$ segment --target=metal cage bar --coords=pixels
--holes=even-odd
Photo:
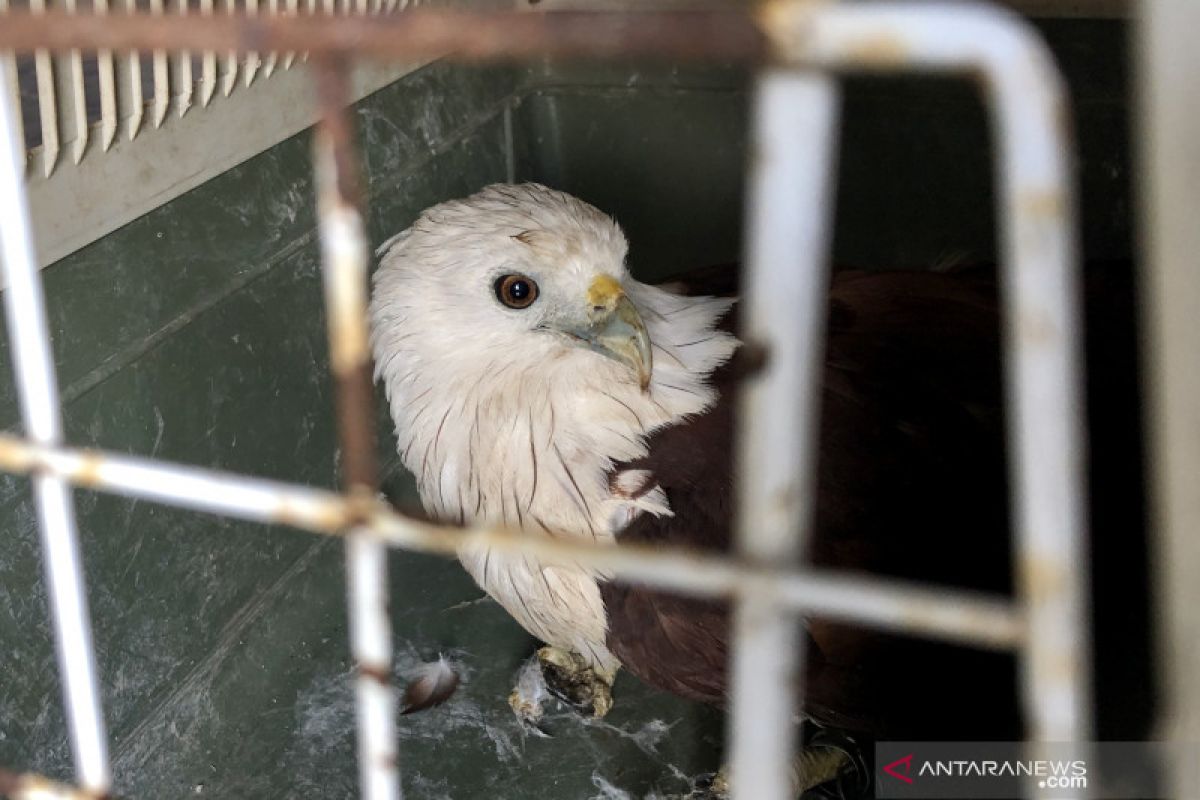
[[[935,589],[890,579],[855,576],[827,570],[784,570],[771,565],[755,565],[724,557],[672,548],[614,547],[556,539],[534,539],[500,528],[448,528],[403,517],[366,497],[350,498],[324,491],[223,472],[98,451],[40,446],[9,435],[0,434],[0,469],[20,474],[38,473],[59,476],[78,486],[202,512],[220,514],[255,522],[288,525],[322,534],[343,535],[350,527],[391,547],[449,556],[466,547],[484,547],[503,553],[521,553],[551,561],[585,560],[599,570],[626,579],[701,596],[728,597],[750,583],[769,586],[783,604],[794,611],[914,633],[990,649],[1012,649],[1024,640],[1024,620],[1006,599],[962,591]]]
[[[57,476],[36,473],[31,476],[54,627],[56,647],[77,778],[84,789],[103,795],[111,783],[104,718],[100,703],[93,643],[73,503],[68,482]],[[0,219],[0,247],[7,284],[4,296],[9,339],[12,347],[19,401],[26,436],[33,442],[53,446],[60,445],[63,436],[59,395],[50,344],[42,285],[32,245],[32,230],[24,188],[21,152],[24,143],[17,140],[15,117],[19,112],[6,93],[0,95]],[[9,65],[0,59],[0,85],[7,85]]]
[[[783,611],[829,612],[905,630],[921,629],[983,644],[1024,648],[1024,705],[1035,740],[1086,740],[1091,731],[1083,519],[1073,199],[1067,185],[1064,91],[1044,46],[1011,14],[966,4],[871,3],[842,6],[775,0],[755,20],[734,12],[614,14],[511,14],[421,10],[392,19],[192,17],[186,26],[166,15],[104,18],[16,13],[0,29],[0,47],[180,50],[237,52],[308,52],[314,54],[325,114],[318,132],[317,163],[333,371],[339,387],[339,424],[347,486],[342,496],[211,472],[65,450],[54,435],[29,442],[0,437],[0,466],[33,473],[38,484],[65,487],[62,479],[189,507],[343,533],[366,547],[349,559],[356,656],[364,673],[390,660],[381,610],[381,543],[450,554],[467,537],[532,555],[565,554],[623,577],[685,591],[731,595],[741,600],[737,633],[742,644],[770,658],[757,667],[738,655],[734,711],[736,797],[785,798],[789,790],[783,768],[792,726],[791,703],[767,704],[769,690],[787,695],[796,663],[794,623]],[[751,303],[763,311],[748,344],[770,354],[746,401],[781,422],[788,435],[757,442],[755,420],[747,420],[742,453],[747,471],[778,466],[783,474],[745,493],[739,537],[745,564],[696,555],[535,540],[496,530],[453,530],[402,519],[375,505],[365,361],[365,256],[346,126],[341,58],[360,55],[416,57],[448,54],[468,61],[542,54],[772,60],[776,65],[763,84],[763,112],[755,132],[763,159],[754,188],[750,268]],[[871,580],[758,565],[764,558],[791,562],[799,552],[813,455],[811,451],[813,409],[796,410],[794,394],[811,385],[817,357],[834,119],[831,80],[801,71],[814,70],[923,70],[974,74],[981,79],[996,131],[1003,264],[1007,379],[1020,578],[1018,606]],[[363,786],[371,797],[399,796],[394,761],[383,764],[391,691],[359,691]],[[784,320],[760,289],[769,275],[810,313],[782,338]],[[48,356],[45,326],[30,328],[10,306],[10,322]],[[813,133],[817,144],[788,148],[781,136],[788,124]],[[53,377],[48,360],[37,375],[17,374],[23,393]],[[68,513],[42,517],[47,530],[70,533],[71,519]],[[790,219],[769,226],[759,218],[778,202]],[[970,603],[955,614],[939,609],[935,596]],[[5,185],[3,197],[20,212],[25,207],[19,190]],[[796,251],[801,270],[772,254]],[[7,183],[16,184],[20,172],[6,164]],[[766,677],[765,691],[748,685],[754,676]],[[781,105],[803,99],[801,112]],[[37,293],[37,277],[21,274]]]
[[[331,369],[336,385],[336,409],[345,493],[352,498],[372,498],[379,487],[374,449],[374,410],[367,316],[367,292],[369,252],[361,208],[361,187],[349,113],[349,70],[346,61],[323,59],[314,62],[321,117],[314,139],[314,157]],[[357,667],[355,682],[358,716],[360,778],[366,800],[394,800],[401,796],[394,717],[395,699],[391,686],[392,644],[386,545],[354,527],[346,539],[351,648]]]
[[[748,243],[743,345],[764,354],[766,369],[745,382],[739,399],[737,552],[753,562],[797,566],[814,512],[817,414],[828,274],[836,158],[838,92],[831,76],[778,68],[760,76],[755,103],[753,161],[746,219]],[[731,788],[737,798],[783,798],[791,796],[797,699],[803,697],[803,641],[798,624],[769,585],[743,592],[734,614],[730,729],[732,745]]]

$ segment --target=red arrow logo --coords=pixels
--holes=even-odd
[[[914,781],[909,775],[911,768],[911,764],[913,757],[911,753],[883,767],[883,771],[889,775],[902,781],[911,785]],[[903,775],[895,769],[902,766],[903,770]]]

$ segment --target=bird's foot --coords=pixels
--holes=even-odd
[[[801,797],[816,800],[855,800],[871,796],[872,771],[865,758],[862,744],[847,733],[810,722],[811,727],[806,726],[803,749],[793,765],[794,782]]]
[[[818,728],[795,759],[792,766],[792,780],[796,797],[805,800],[856,800],[867,797],[870,784],[870,771],[863,759],[858,745],[850,738],[835,731]],[[727,766],[716,773],[696,779],[690,792],[680,800],[729,800],[730,790]]]
[[[613,705],[612,688],[616,670],[608,671],[593,667],[585,658],[576,653],[553,646],[545,646],[538,650],[537,656],[548,691],[580,711],[590,714],[596,718],[603,718]]]

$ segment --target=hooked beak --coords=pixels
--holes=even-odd
[[[644,323],[636,307],[625,294],[619,282],[609,275],[601,275],[594,279],[587,292],[589,323],[584,326],[566,332],[586,342],[591,349],[630,367],[636,374],[642,391],[648,391],[653,368],[651,343]]]

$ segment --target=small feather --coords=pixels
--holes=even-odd
[[[404,694],[401,714],[408,714],[432,708],[448,700],[456,690],[460,682],[459,675],[444,657],[439,657],[437,661],[425,663],[413,671]]]

